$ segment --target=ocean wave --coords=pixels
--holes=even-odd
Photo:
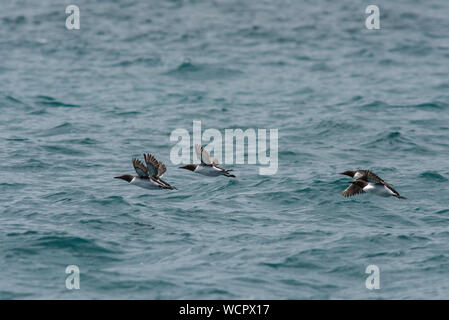
[[[400,132],[396,131],[389,132],[379,133],[375,139],[362,144],[363,147],[373,149],[379,149],[400,151],[413,152],[420,154],[429,154],[433,153],[429,146],[425,144],[419,144],[409,137],[405,136]]]
[[[204,64],[195,64],[189,61],[185,61],[177,67],[173,69],[166,72],[165,75],[179,77],[187,79],[196,80],[203,80],[224,79],[234,77],[243,74],[243,72],[238,70],[224,67],[218,65]]]
[[[59,249],[66,249],[70,250],[75,254],[91,255],[92,254],[115,254],[118,252],[116,250],[112,250],[98,244],[95,240],[78,237],[74,236],[66,235],[46,235],[38,238],[30,245],[48,249],[50,248]]]
[[[47,144],[48,145],[44,145],[40,146],[41,149],[51,154],[71,155],[75,155],[80,156],[85,155],[87,154],[83,151],[77,149],[55,144],[51,145]]]
[[[111,67],[125,67],[140,66],[149,67],[158,66],[162,65],[162,61],[160,58],[156,57],[140,57],[138,58],[125,60],[112,64]]]
[[[413,104],[405,104],[401,105],[397,104],[389,104],[385,102],[381,101],[373,101],[359,106],[359,108],[363,109],[367,108],[372,109],[379,109],[386,110],[391,109],[409,109],[432,110],[444,110],[449,108],[449,104],[441,101],[429,102],[425,103]]]
[[[448,181],[448,178],[445,177],[439,173],[435,171],[426,171],[419,174],[419,177],[426,180],[438,182],[444,182]]]
[[[49,96],[39,95],[36,98],[35,103],[42,106],[51,107],[59,107],[74,108],[78,108],[81,106],[74,104],[66,103],[59,101],[54,98]]]

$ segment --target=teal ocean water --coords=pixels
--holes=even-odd
[[[376,1],[380,9],[380,30],[365,29],[367,1],[147,1],[119,0],[113,1],[1,0],[0,19],[0,299],[240,299],[370,299],[449,298],[449,1]],[[252,128],[279,129],[279,171],[273,176],[258,175],[258,164],[226,165],[234,170],[237,179],[203,177],[177,168],[170,160],[170,134],[177,128],[191,129],[194,120],[202,121],[203,129]],[[178,191],[151,191],[129,185],[112,177],[132,171],[131,157],[141,157],[143,152],[152,153],[168,167],[164,179],[177,187]],[[350,181],[338,172],[356,168],[371,169],[393,185],[407,200],[362,195],[347,199],[340,195]],[[65,29],[65,7],[73,3],[80,7],[80,30]],[[380,290],[367,290],[365,268],[373,264],[380,268]],[[80,290],[66,289],[66,266],[77,265],[80,270]]]

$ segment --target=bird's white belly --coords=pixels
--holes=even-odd
[[[365,187],[363,189],[365,192],[374,194],[378,196],[385,197],[393,196],[394,194],[393,192],[383,185],[377,184],[373,184],[371,183]]]
[[[160,187],[149,179],[145,179],[135,178],[129,183],[139,187],[147,189],[160,189]]]
[[[219,170],[218,170],[212,166],[204,166],[200,165],[195,169],[195,173],[198,173],[207,176],[218,176],[222,174],[223,173]]]

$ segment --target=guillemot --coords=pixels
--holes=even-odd
[[[178,168],[184,169],[207,176],[214,176],[212,177],[223,175],[229,177],[235,178],[235,175],[229,174],[230,170],[226,170],[222,168],[218,167],[218,160],[215,158],[210,156],[208,152],[200,145],[196,144],[195,146],[195,150],[197,154],[201,161],[201,164],[189,164]]]
[[[351,182],[350,186],[342,192],[342,196],[349,197],[357,194],[368,193],[372,193],[379,196],[386,197],[392,196],[396,197],[400,199],[407,199],[400,195],[393,187],[378,176],[372,172],[368,170],[350,170],[340,173],[349,176],[355,179],[355,180]]]
[[[121,176],[113,177],[119,179],[123,179],[129,183],[145,189],[172,189],[170,190],[177,189],[161,179],[161,178],[166,171],[166,167],[163,163],[158,161],[150,154],[144,154],[144,158],[146,163],[146,167],[142,162],[137,159],[133,158],[132,162],[137,175],[133,175],[127,174]]]

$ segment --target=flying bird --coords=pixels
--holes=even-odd
[[[355,171],[350,170],[340,173],[354,178],[349,187],[342,192],[342,196],[348,197],[353,196],[358,194],[369,193],[384,197],[388,197],[393,196],[400,199],[407,199],[400,195],[393,187],[378,176],[372,172],[368,170],[357,170]]]
[[[161,179],[163,175],[166,171],[166,167],[163,163],[156,160],[153,155],[149,154],[144,154],[144,158],[146,163],[146,167],[142,162],[137,159],[133,158],[132,162],[137,175],[133,175],[127,174],[115,177],[113,178],[122,179],[129,183],[145,189],[168,189],[172,190],[177,189]]]
[[[207,176],[214,176],[212,177],[223,175],[223,176],[235,178],[235,175],[228,173],[233,170],[226,170],[218,166],[218,160],[210,155],[201,145],[195,144],[195,150],[198,157],[201,161],[201,164],[188,164],[179,168],[184,169]]]

